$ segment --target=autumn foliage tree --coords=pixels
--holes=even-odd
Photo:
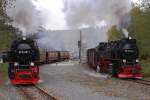
[[[122,36],[122,34],[118,31],[116,26],[112,26],[108,31],[107,34],[109,42],[110,41],[117,40],[121,38]]]
[[[14,36],[13,32],[14,34],[16,29],[14,28],[9,24],[8,23],[10,20],[8,16],[6,15],[5,10],[6,9],[4,9],[6,5],[6,1],[4,0],[0,0],[0,51],[4,51],[7,50],[11,42],[13,36]]]
[[[132,20],[130,25],[128,29],[131,36],[137,39],[138,41],[138,43],[140,50],[141,57],[144,59],[150,58],[150,45],[149,47],[150,43],[150,8],[142,9],[139,8],[141,7],[137,7],[133,9],[131,13],[132,17]]]

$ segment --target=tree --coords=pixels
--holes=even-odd
[[[11,26],[11,25],[5,23],[8,23],[9,19],[10,21],[9,16],[8,18],[4,10],[6,9],[4,9],[5,7],[6,1],[4,0],[0,0],[0,51],[4,51],[4,50],[8,49],[9,46],[13,37],[15,34],[14,34],[16,30],[16,29]]]
[[[109,41],[116,40],[120,39],[122,36],[122,34],[118,31],[116,26],[112,26],[108,31],[107,33],[108,39]]]
[[[150,1],[148,0],[141,0],[141,7],[148,8],[150,8]]]
[[[140,56],[144,59],[146,59],[150,57],[150,45],[149,47],[150,41],[150,19],[149,21],[150,15],[150,8],[146,8],[148,9],[143,11],[144,10],[142,10],[138,7],[135,8],[131,11],[132,19],[131,23],[128,29],[129,33],[131,34],[129,35],[137,39],[139,48],[140,48]]]

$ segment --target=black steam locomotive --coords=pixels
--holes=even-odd
[[[95,48],[89,49],[87,52],[87,54],[88,64],[92,67],[98,72],[107,73],[109,73],[116,77],[123,78],[140,78],[142,77],[141,70],[141,66],[139,64],[139,52],[138,48],[136,44],[136,40],[135,39],[127,38],[123,38],[123,39],[115,41],[103,42],[102,42]]]
[[[39,78],[39,69],[36,62],[38,61],[39,57],[39,50],[37,45],[35,41],[34,40],[29,38],[24,37],[13,41],[11,46],[9,54],[8,53],[9,59],[9,69],[8,71],[10,80],[12,84],[36,84],[38,82]]]

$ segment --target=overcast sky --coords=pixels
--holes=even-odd
[[[44,26],[48,29],[55,29],[53,30],[58,29],[62,29],[66,28],[66,25],[64,17],[65,17],[64,13],[62,12],[63,6],[63,0],[35,0],[38,2],[35,2],[36,5],[43,15],[43,16],[47,16],[45,19],[46,23],[45,23],[46,25]],[[48,24],[49,23],[51,24]]]

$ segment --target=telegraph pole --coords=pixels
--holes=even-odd
[[[81,58],[82,54],[81,56],[82,46],[82,31],[80,29],[80,40],[78,42],[79,52],[79,56],[80,62],[81,64],[81,62],[82,56]]]

